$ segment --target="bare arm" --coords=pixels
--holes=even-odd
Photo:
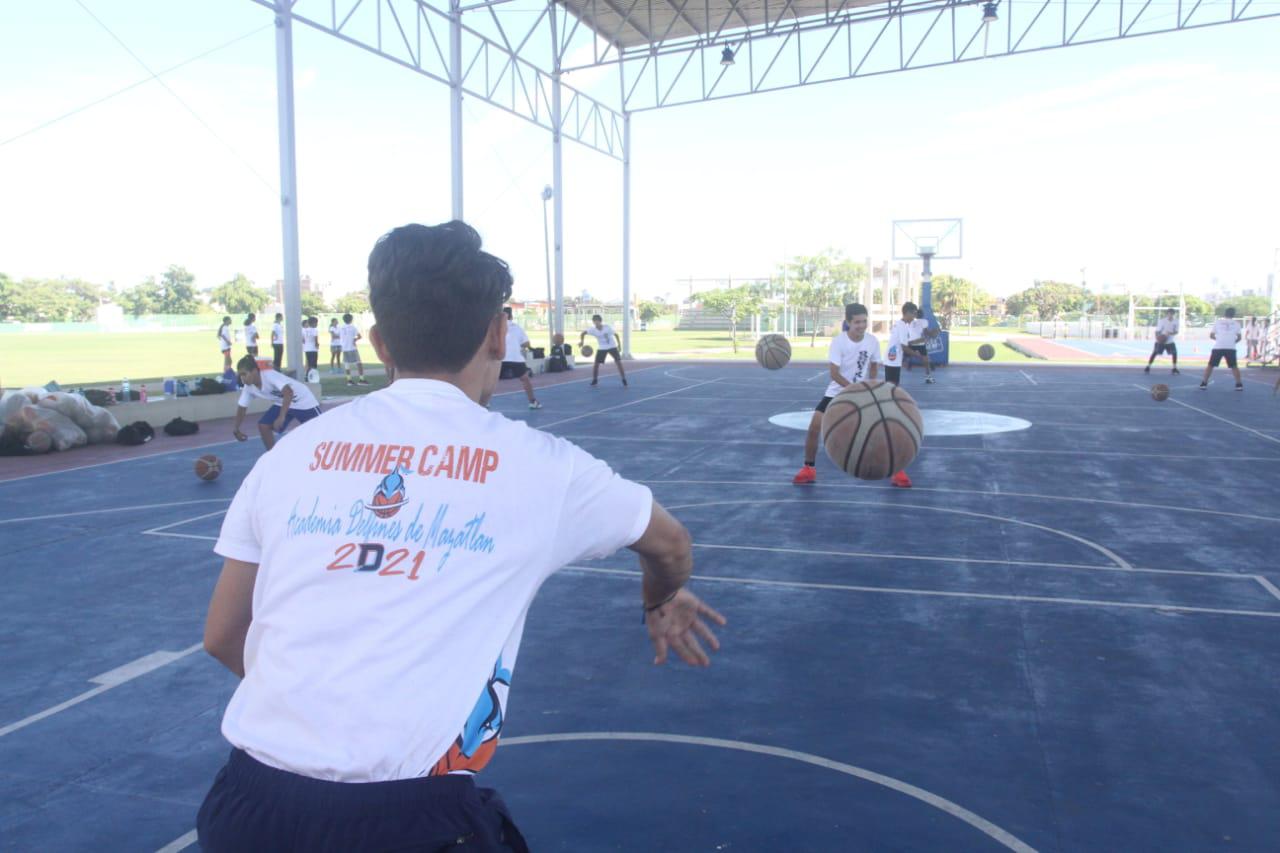
[[[839,365],[833,363],[829,363],[829,373],[832,381],[833,381],[842,387],[846,387],[850,384],[839,371]]]
[[[703,619],[723,626],[725,618],[684,587],[692,572],[691,538],[686,528],[655,501],[648,527],[640,539],[630,546],[639,556],[643,572],[644,620],[655,649],[655,664],[665,663],[669,649],[690,665],[709,666],[710,658],[699,642],[699,637],[713,650],[719,650],[719,641]]]
[[[281,410],[276,422],[279,425],[283,425],[285,419],[294,399],[294,392],[290,386],[286,386],[283,391],[281,405]]]
[[[880,362],[872,362],[869,367],[868,376],[869,381],[877,379]]]
[[[241,432],[241,427],[247,411],[247,407],[238,405],[233,426],[233,435],[238,439],[243,441],[247,437]]]
[[[259,565],[226,558],[210,602],[204,634],[204,649],[240,678],[244,677],[244,648],[247,631],[252,620],[252,597]]]

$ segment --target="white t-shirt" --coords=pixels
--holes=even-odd
[[[318,329],[307,326],[302,329],[303,345],[304,352],[318,352]]]
[[[293,400],[290,405],[290,409],[313,409],[320,405],[308,386],[274,370],[262,370],[260,374],[261,378],[261,388],[251,384],[243,385],[237,405],[247,407],[253,398],[266,399],[277,405],[282,402],[285,387],[293,388]]]
[[[927,330],[929,326],[928,320],[921,318],[912,319],[910,326],[911,330],[911,341],[917,341],[924,339]]]
[[[339,336],[341,347],[344,352],[349,352],[357,349],[356,343],[359,332],[353,324],[345,324],[339,327]]]
[[[224,352],[232,348],[232,331],[230,325],[225,325],[220,327],[218,334],[220,349]]]
[[[1177,320],[1170,320],[1166,318],[1160,318],[1157,323],[1156,330],[1156,334],[1162,334],[1171,339],[1178,334],[1179,326]]]
[[[274,323],[272,327],[271,336],[272,344],[284,344],[284,331],[282,323]]]
[[[340,332],[340,327],[336,325],[331,325],[329,328],[330,342],[331,349],[341,349]]]
[[[298,427],[256,463],[229,507],[215,551],[225,557],[259,564],[244,655],[245,675],[225,713],[221,730],[228,740],[266,764],[310,777],[347,782],[370,782],[479,771],[496,750],[528,608],[541,585],[553,572],[574,561],[603,557],[638,540],[649,524],[652,504],[650,489],[618,477],[606,464],[565,440],[485,410],[449,383],[401,378],[394,384]]]
[[[842,333],[833,339],[829,352],[829,363],[839,366],[839,372],[848,382],[855,383],[867,379],[871,363],[881,363],[880,347],[877,339],[871,333],[865,333],[861,341],[854,342],[846,333]],[[832,397],[839,393],[843,387],[833,380],[828,385],[825,396]]]
[[[884,364],[897,367],[902,365],[904,356],[903,352],[910,340],[914,339],[913,324],[900,319],[898,319],[891,328],[888,339],[888,349],[885,355]]]
[[[258,337],[258,333],[255,324],[249,324],[244,327],[244,337],[246,346],[252,347],[257,345]]]
[[[1261,339],[1261,328],[1256,323],[1252,323],[1245,327],[1245,340],[1254,341]]]
[[[508,322],[505,343],[506,349],[504,357],[504,362],[515,362],[524,363],[524,356],[521,345],[529,343],[529,339],[522,327],[513,322]]]
[[[1213,327],[1213,349],[1235,349],[1239,338],[1241,326],[1239,321],[1234,319],[1228,319],[1224,317],[1216,320]]]
[[[604,350],[614,349],[618,347],[618,343],[616,335],[612,327],[608,324],[603,324],[601,328],[597,330],[593,325],[585,331],[597,339],[599,349]]]

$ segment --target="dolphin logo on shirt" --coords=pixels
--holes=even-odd
[[[408,503],[406,495],[406,484],[401,472],[407,472],[408,468],[400,468],[384,477],[374,491],[371,502],[365,503],[364,507],[373,512],[378,518],[389,518],[397,514],[400,509]]]
[[[453,773],[476,773],[486,765],[495,753],[504,719],[506,689],[510,686],[512,674],[510,669],[503,666],[502,659],[500,655],[476,704],[468,717],[460,734],[444,756],[440,758],[430,772],[432,776]]]

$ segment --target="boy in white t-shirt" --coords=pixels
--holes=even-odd
[[[250,312],[246,317],[243,324],[244,328],[243,330],[246,352],[250,355],[256,357],[258,354],[258,332],[256,326],[256,314]]]
[[[1224,316],[1217,319],[1210,336],[1214,341],[1214,346],[1211,352],[1209,363],[1206,367],[1198,390],[1206,390],[1213,370],[1224,360],[1231,371],[1235,382],[1235,391],[1244,391],[1241,375],[1238,368],[1236,346],[1241,338],[1241,323],[1235,319],[1235,307],[1227,307],[1224,312]]]
[[[351,368],[353,364],[358,371],[358,384],[363,385],[369,384],[365,378],[363,366],[358,348],[358,343],[363,337],[353,323],[353,316],[348,313],[343,315],[343,324],[339,329],[339,336],[345,373],[347,377],[347,386],[355,386],[357,382],[352,379]]]
[[[498,749],[529,607],[542,584],[561,567],[628,547],[639,555],[643,614],[658,664],[672,651],[694,666],[710,665],[703,643],[719,648],[709,624],[725,620],[684,587],[693,569],[690,535],[641,485],[619,478],[607,465],[565,440],[483,408],[494,392],[505,350],[506,319],[501,309],[512,289],[507,264],[480,249],[480,235],[460,221],[434,227],[404,225],[379,239],[369,259],[370,300],[376,320],[369,338],[382,363],[397,367],[396,384],[349,403],[298,429],[254,465],[228,510],[215,551],[225,559],[205,624],[205,648],[242,680],[223,717],[222,732],[235,748],[198,811],[198,842],[204,851],[291,850],[528,850],[500,797],[473,782]]]
[[[311,371],[318,369],[318,348],[319,344],[318,317],[310,316],[305,321],[302,327],[303,348],[306,364],[306,376],[309,380]]]
[[[505,342],[505,351],[500,372],[500,379],[519,378],[528,400],[529,408],[534,410],[542,408],[534,393],[530,377],[530,372],[525,359],[525,351],[530,348],[530,341],[523,328],[514,322],[511,307],[504,307],[503,310],[508,320]]]
[[[882,363],[879,344],[875,336],[867,332],[868,320],[867,308],[859,303],[849,303],[845,310],[845,320],[849,329],[834,338],[829,349],[828,364],[831,380],[822,399],[815,408],[806,436],[804,448],[804,465],[792,479],[795,485],[816,483],[816,458],[823,414],[834,396],[845,386],[865,380],[876,379],[878,366]]]
[[[1155,345],[1143,373],[1150,373],[1150,367],[1156,357],[1166,352],[1171,355],[1173,364],[1172,373],[1176,375],[1180,373],[1177,367],[1178,354],[1174,339],[1179,332],[1179,327],[1175,309],[1167,309],[1164,316],[1157,323],[1155,334]]]
[[[330,351],[331,355],[330,366],[330,374],[339,374],[342,372],[341,363],[341,357],[342,349],[340,335],[340,328],[338,324],[338,319],[334,316],[329,324],[328,331],[330,339]]]
[[[929,321],[921,316],[920,309],[912,303],[906,303],[912,306],[914,315],[910,323],[912,339],[908,344],[904,358],[909,370],[911,358],[919,358],[924,366],[926,377],[925,384],[934,384],[935,380],[926,341],[927,338],[936,336],[937,332],[930,334]]]
[[[271,341],[273,349],[273,365],[275,370],[279,372],[282,368],[284,346],[285,340],[283,322],[283,314],[277,313],[274,318],[273,324],[271,330]]]
[[[268,399],[273,403],[263,414],[258,423],[259,432],[266,450],[270,451],[276,443],[276,435],[283,434],[290,422],[306,423],[322,414],[318,402],[307,385],[274,370],[261,371],[253,356],[246,355],[237,364],[237,372],[242,386],[233,427],[233,436],[240,441],[245,441],[248,437],[240,430],[252,398]]]
[[[604,324],[601,316],[597,314],[592,316],[593,326],[584,331],[580,335],[580,348],[587,334],[592,335],[597,341],[592,377],[590,385],[594,386],[598,384],[598,374],[600,365],[604,363],[606,356],[611,356],[614,360],[624,387],[628,385],[620,355],[620,351],[617,337],[612,325]]]
[[[914,350],[911,342],[922,334],[915,324],[919,309],[913,302],[907,301],[902,307],[901,320],[895,321],[889,332],[884,360],[885,372],[885,379],[895,385],[900,384],[902,366],[906,361],[910,351]],[[931,382],[931,377],[925,380]],[[927,365],[927,352],[925,359]]]

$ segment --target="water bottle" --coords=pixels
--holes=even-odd
[[[123,379],[121,387],[121,396],[124,401],[127,402],[131,401],[130,383],[127,377]]]
[[[148,400],[148,396],[147,387],[145,383],[140,386],[140,402],[145,404]]]
[[[163,380],[163,385],[164,397],[166,400],[174,398],[176,393],[176,380],[172,377],[168,377]]]

